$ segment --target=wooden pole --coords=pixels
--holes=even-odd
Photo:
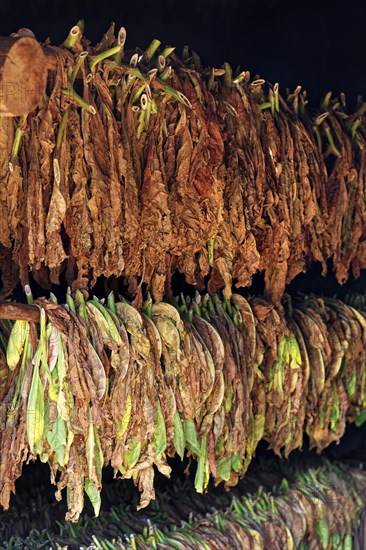
[[[45,54],[41,46],[34,37],[26,36],[24,37],[0,37],[0,116],[19,116],[28,114],[35,109],[42,99],[46,86],[49,63]]]
[[[40,309],[36,306],[29,305],[25,304],[15,304],[8,302],[0,302],[0,319],[17,320],[23,320],[31,322],[39,323],[40,319]]]

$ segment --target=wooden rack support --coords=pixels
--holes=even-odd
[[[41,46],[35,38],[28,36],[18,37],[0,37],[0,116],[4,116],[8,117],[26,115],[35,109],[39,104],[45,92],[49,65],[48,59]]]
[[[31,322],[39,323],[40,319],[40,309],[36,306],[29,305],[23,304],[15,304],[8,302],[0,302],[0,319],[17,320],[23,320]]]

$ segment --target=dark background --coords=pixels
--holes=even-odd
[[[95,43],[107,29],[111,21],[115,21],[117,30],[122,24],[127,30],[127,48],[146,47],[153,38],[159,38],[163,44],[177,46],[179,51],[187,43],[200,54],[204,64],[218,67],[226,60],[235,67],[240,64],[243,70],[250,70],[253,76],[257,74],[272,82],[279,82],[282,88],[293,88],[300,84],[308,91],[310,102],[314,104],[330,89],[336,94],[344,90],[351,103],[360,94],[366,96],[366,75],[364,58],[366,53],[366,3],[358,0],[318,0],[299,1],[293,0],[142,0],[75,0],[71,2],[64,0],[0,0],[0,35],[7,35],[21,27],[27,27],[33,30],[39,40],[43,41],[49,36],[54,44],[60,44],[79,18],[85,18],[85,35]]]

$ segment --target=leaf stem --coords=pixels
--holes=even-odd
[[[56,150],[57,152],[60,148],[64,134],[66,126],[67,126],[68,118],[68,110],[66,110],[63,115],[61,122],[58,129],[56,140]]]
[[[80,96],[77,93],[74,89],[70,83],[66,88],[62,90],[62,93],[71,99],[77,104],[81,107],[83,108],[91,114],[96,114],[96,110],[93,106],[89,104]]]
[[[230,89],[233,87],[232,76],[232,69],[229,63],[225,62],[224,64],[225,74],[224,79],[225,87],[229,89]]]
[[[142,57],[142,61],[145,62],[150,62],[157,50],[161,44],[161,42],[157,39],[153,39],[149,46],[148,47],[145,51]]]
[[[95,69],[96,65],[105,59],[109,57],[113,56],[117,54],[121,51],[122,47],[120,44],[101,53],[93,58],[90,64],[90,69],[92,73],[96,70]]]
[[[330,148],[334,155],[338,156],[336,157],[341,157],[341,153],[340,152],[337,148],[334,142],[334,140],[329,126],[327,124],[324,125],[324,130],[327,137]]]
[[[34,301],[31,289],[29,285],[25,285],[24,287],[24,291],[26,295],[27,304],[32,305]]]
[[[70,49],[76,44],[77,40],[81,37],[82,31],[78,24],[71,28],[71,29],[67,37],[63,43],[62,44],[63,47]]]

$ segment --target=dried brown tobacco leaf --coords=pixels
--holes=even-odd
[[[11,249],[11,236],[17,225],[16,212],[16,207],[22,185],[21,171],[19,166],[15,164],[15,177],[10,177],[13,175],[9,167],[9,163],[11,159],[11,153],[15,130],[14,120],[6,117],[0,117],[0,225],[0,243],[6,247]]]
[[[176,170],[173,181],[169,186],[171,195],[170,202],[175,247],[172,252],[175,256],[178,269],[186,275],[187,282],[193,284],[198,276],[199,280],[208,273],[209,267],[208,262],[200,261],[200,265],[203,269],[202,275],[198,272],[195,257],[197,253],[207,255],[206,249],[208,240],[215,237],[222,219],[222,201],[223,181],[218,174],[218,170],[222,163],[223,155],[223,142],[212,113],[208,110],[205,112],[197,91],[199,83],[194,86],[189,78],[181,78],[175,77],[174,85],[186,95],[192,106],[192,110],[178,104],[176,108],[180,114],[175,127]]]
[[[88,206],[88,190],[87,169],[83,151],[83,140],[81,128],[80,119],[76,109],[70,108],[68,114],[68,128],[73,137],[71,141],[70,155],[72,159],[72,166],[70,170],[69,193],[70,199],[69,206],[66,212],[64,226],[70,241],[68,273],[68,282],[75,288],[83,288],[87,285],[89,274],[89,258],[92,246],[92,233],[93,231],[90,212]],[[76,268],[74,271],[74,263]]]
[[[176,408],[173,394],[173,403],[169,394],[169,389],[166,383],[161,363],[162,347],[161,339],[159,333],[151,319],[145,315],[142,315],[145,330],[150,342],[150,356],[149,360],[153,366],[153,383],[159,388],[158,395],[155,395],[155,400],[159,397],[165,424],[167,435],[167,447],[169,447],[174,435],[174,416]]]
[[[147,282],[151,287],[153,296],[156,302],[162,300],[165,293],[165,279],[167,275],[167,264],[166,257],[169,253],[172,245],[172,232],[171,217],[168,202],[164,164],[162,156],[162,141],[159,129],[162,125],[165,110],[163,102],[159,102],[159,115],[150,121],[149,135],[146,145],[146,163],[144,171],[140,198],[141,204],[141,216],[139,245],[142,254],[144,265],[144,270],[142,274],[142,282]]]
[[[204,415],[200,429],[201,435],[206,435],[207,431],[211,429],[212,424],[215,412],[217,411],[222,404],[224,396],[225,386],[223,371],[225,353],[224,346],[219,334],[213,326],[205,320],[197,316],[195,316],[193,321],[198,333],[205,343],[212,358],[215,369],[215,376],[212,389],[206,401]]]

